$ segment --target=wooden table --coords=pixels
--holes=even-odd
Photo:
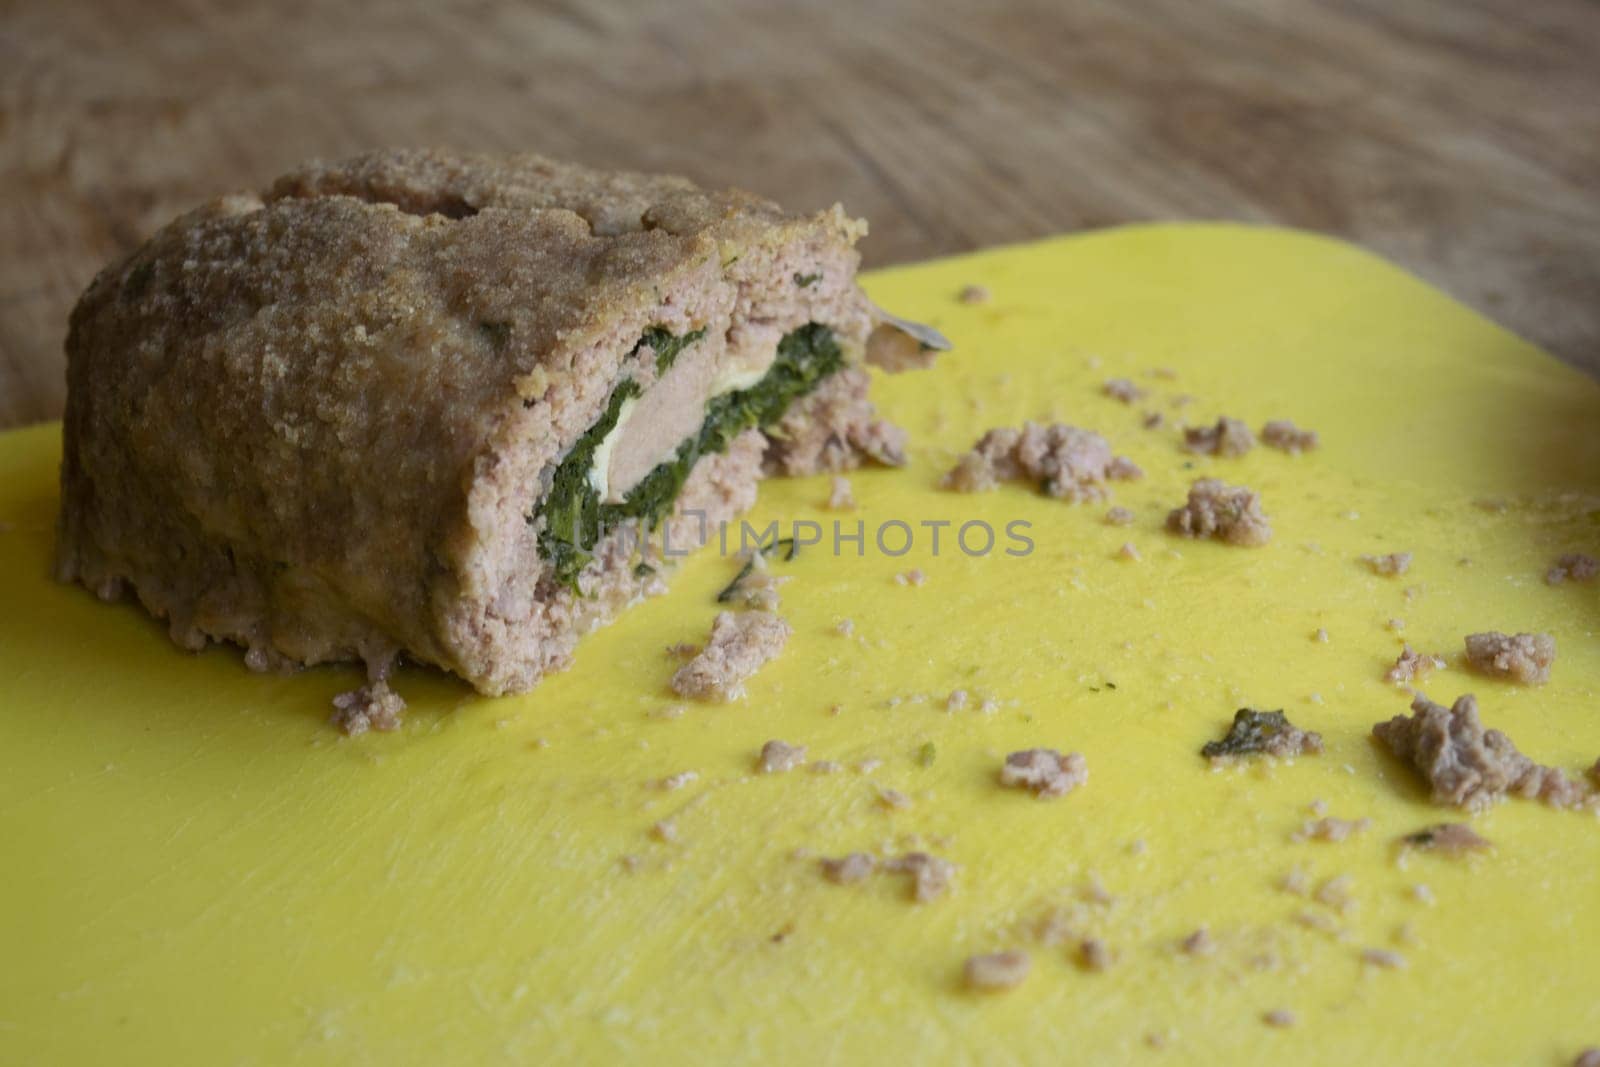
[[[1581,0],[1095,0],[1051,3],[1044,0],[816,0],[812,2],[411,0],[399,3],[9,0],[0,9],[0,427],[57,417],[64,398],[61,343],[71,302],[103,263],[128,251],[171,215],[223,190],[260,187],[297,160],[397,143],[536,150],[604,165],[678,171],[709,183],[742,185],[807,209],[838,200],[873,221],[866,256],[875,265],[1145,218],[1226,218],[1312,228],[1348,237],[1394,259],[1574,362],[1600,370],[1600,4]]]

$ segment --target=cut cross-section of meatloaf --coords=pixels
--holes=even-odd
[[[129,587],[186,648],[214,639],[241,643],[255,669],[359,659],[379,678],[400,652],[458,673],[486,694],[523,690],[567,662],[579,636],[662,585],[674,556],[750,505],[762,470],[793,474],[902,460],[903,434],[875,417],[861,364],[873,329],[895,329],[856,286],[856,242],[866,227],[837,208],[802,217],[742,191],[707,192],[680,178],[594,171],[533,156],[490,157],[388,151],[333,165],[312,164],[279,180],[264,196],[230,195],[178,219],[93,282],[71,316],[58,572],[111,598]]]

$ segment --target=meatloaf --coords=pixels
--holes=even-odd
[[[291,172],[260,195],[228,195],[176,220],[93,282],[71,315],[57,572],[111,600],[129,589],[184,648],[236,641],[255,670],[353,659],[380,680],[400,653],[454,672],[488,695],[519,691],[567,663],[580,635],[661,588],[674,560],[750,504],[763,471],[799,474],[902,460],[903,434],[874,415],[863,366],[873,331],[903,329],[872,305],[854,281],[864,224],[836,207],[807,217],[741,191],[708,192],[681,178],[592,170],[528,155],[498,157],[395,150]]]

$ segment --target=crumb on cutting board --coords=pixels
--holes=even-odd
[[[757,766],[762,774],[786,773],[801,765],[805,760],[807,750],[805,746],[791,745],[781,740],[773,739],[764,743],[757,758]]]
[[[1104,382],[1102,388],[1103,394],[1126,405],[1131,405],[1145,396],[1146,391],[1127,378],[1112,378]]]
[[[1470,667],[1489,676],[1510,678],[1529,686],[1547,682],[1556,654],[1554,637],[1543,633],[1521,633],[1510,635],[1496,631],[1468,634],[1465,639],[1466,657]]]
[[[1116,506],[1109,509],[1104,516],[1104,520],[1108,525],[1119,526],[1129,525],[1135,521],[1135,514],[1128,508],[1121,506]]]
[[[1580,1051],[1572,1063],[1572,1067],[1600,1067],[1600,1046],[1595,1046]]]
[[[1073,752],[1064,755],[1055,749],[1037,748],[1009,753],[1001,767],[999,779],[1002,786],[1031,790],[1037,798],[1047,799],[1062,797],[1086,781],[1088,776],[1086,759],[1081,753]]]
[[[1234,545],[1253,547],[1264,545],[1270,540],[1272,532],[1268,518],[1263,511],[1259,494],[1243,486],[1229,486],[1219,479],[1203,478],[1194,482],[1189,491],[1186,504],[1172,510],[1167,517],[1167,528],[1172,532],[1188,538],[1213,538]]]
[[[1586,582],[1594,580],[1600,573],[1600,560],[1585,553],[1571,553],[1560,556],[1555,563],[1546,573],[1545,580],[1549,585],[1557,585],[1565,581]]]
[[[1408,965],[1404,956],[1393,950],[1378,948],[1366,948],[1362,954],[1362,962],[1384,969],[1403,969]]]
[[[1184,448],[1190,452],[1225,457],[1235,457],[1245,455],[1255,446],[1255,437],[1248,425],[1237,419],[1222,415],[1213,426],[1189,427],[1184,430]]]
[[[835,884],[848,885],[863,881],[875,872],[878,863],[872,854],[860,852],[853,852],[841,857],[820,859],[819,865],[825,879]]]
[[[1282,710],[1268,711],[1240,708],[1236,712],[1225,738],[1204,743],[1201,755],[1215,763],[1257,754],[1264,754],[1280,758],[1289,758],[1306,754],[1320,754],[1324,749],[1323,739],[1319,733],[1300,729],[1290,722]]]
[[[992,489],[1003,481],[1025,481],[1042,486],[1047,495],[1075,503],[1104,499],[1107,480],[1135,478],[1143,474],[1134,463],[1114,456],[1107,440],[1097,433],[1057,422],[1047,426],[1029,421],[1020,430],[1000,426],[987,431],[942,479],[941,487],[961,492],[978,492]]]
[[[1298,1020],[1295,1013],[1287,1009],[1280,1008],[1267,1011],[1262,1016],[1262,1020],[1266,1025],[1276,1028],[1289,1028],[1295,1026]]]
[[[1313,430],[1301,430],[1291,420],[1270,420],[1263,427],[1261,434],[1262,443],[1292,455],[1296,455],[1318,448],[1320,443],[1319,434]]]
[[[1446,665],[1445,659],[1438,655],[1427,655],[1418,653],[1408,644],[1404,644],[1401,652],[1394,665],[1389,668],[1385,675],[1385,681],[1396,684],[1405,684],[1421,677],[1433,669],[1443,669]]]
[[[982,284],[967,284],[957,293],[957,300],[961,303],[969,305],[983,304],[989,302],[992,296],[990,289]]]
[[[1363,555],[1359,557],[1360,561],[1368,566],[1373,573],[1380,576],[1391,577],[1402,575],[1408,571],[1413,560],[1413,553],[1406,551],[1377,555]]]
[[[947,894],[952,889],[956,868],[952,862],[920,851],[913,851],[884,861],[883,870],[890,873],[907,873],[912,875],[911,891],[913,899],[920,903],[929,903]]]
[[[720,611],[714,622],[710,639],[705,648],[675,673],[671,681],[672,690],[681,696],[704,700],[732,701],[743,695],[744,682],[780,653],[792,632],[790,625],[782,618],[770,612],[755,610],[738,612]]]
[[[840,475],[834,475],[831,479],[829,496],[826,503],[826,507],[831,510],[851,510],[856,507],[856,503],[851,482],[847,477]]]
[[[379,679],[357,689],[336,695],[332,701],[334,708],[331,721],[348,736],[359,736],[371,730],[386,732],[398,729],[407,702],[389,687],[385,679]]]
[[[1325,817],[1305,822],[1292,836],[1292,840],[1303,841],[1342,842],[1367,830],[1371,825],[1371,819],[1365,817],[1354,820],[1349,820],[1332,817]]]
[[[964,982],[969,989],[982,992],[997,992],[1015,988],[1027,978],[1031,969],[1031,957],[1025,952],[1014,950],[970,956],[965,962],[963,968]]]
[[[1079,946],[1079,960],[1083,967],[1093,972],[1104,972],[1110,969],[1115,961],[1115,955],[1102,939],[1090,937],[1083,940]]]
[[[921,587],[926,581],[926,573],[920,568],[914,568],[897,574],[894,579],[895,583],[902,586]]]
[[[1189,956],[1207,956],[1213,954],[1217,948],[1215,940],[1210,933],[1208,927],[1202,925],[1183,939],[1179,944],[1180,951]]]
[[[1476,812],[1508,795],[1535,798],[1555,807],[1575,807],[1583,802],[1589,791],[1557,769],[1540,765],[1521,753],[1504,733],[1482,726],[1475,697],[1469,694],[1459,697],[1449,709],[1418,693],[1411,704],[1412,716],[1398,716],[1373,726],[1373,734],[1398,758],[1414,767],[1429,785],[1433,802]]]

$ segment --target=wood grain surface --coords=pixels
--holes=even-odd
[[[396,144],[535,150],[601,165],[677,171],[711,184],[739,184],[804,209],[839,201],[872,221],[867,260],[875,266],[1060,232],[1148,219],[1223,218],[1310,228],[1347,237],[1388,256],[1575,363],[1600,370],[1600,5],[1588,0],[1062,0],[851,0],[690,2],[415,0],[382,4],[195,0],[0,0],[0,427],[57,417],[64,399],[61,344],[70,305],[98,268],[131,249],[170,216],[224,190],[260,187],[296,161]]]

